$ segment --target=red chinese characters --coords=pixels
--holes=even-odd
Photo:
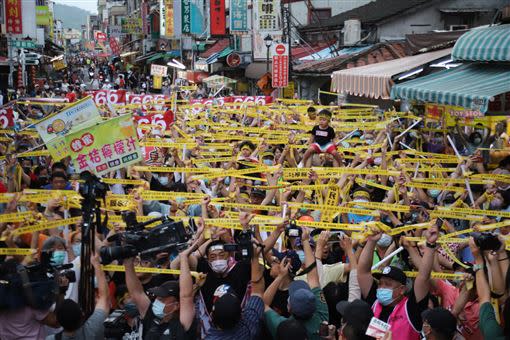
[[[5,10],[6,26],[7,33],[16,34],[22,34],[22,5],[21,0],[6,0]]]

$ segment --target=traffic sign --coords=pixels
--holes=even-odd
[[[30,40],[11,40],[11,43],[13,47],[17,48],[21,48],[32,49],[36,47],[35,42],[34,42]]]
[[[284,55],[286,51],[286,46],[283,44],[277,44],[275,47],[275,51],[277,55]]]
[[[272,88],[278,88],[287,87],[288,83],[289,69],[289,60],[288,49],[286,45],[282,44],[275,44],[274,51],[272,61]]]

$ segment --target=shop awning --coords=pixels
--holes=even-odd
[[[206,63],[209,64],[210,64],[214,63],[218,61],[218,59],[225,57],[232,53],[234,51],[232,48],[228,47],[224,48],[224,49],[217,53],[215,53],[210,56],[206,59]]]
[[[436,103],[460,106],[486,113],[488,106],[488,102],[498,95],[503,93],[510,92],[510,66],[506,65],[482,64],[469,64],[431,74],[427,76],[399,84],[394,86],[391,91],[391,99],[408,99]]]
[[[493,26],[473,29],[460,37],[457,41],[452,52],[452,60],[477,61],[510,61],[510,24],[505,25]]]
[[[389,99],[391,88],[394,84],[392,77],[403,72],[409,71],[438,59],[448,56],[451,52],[451,48],[442,50],[401,58],[375,64],[347,69],[334,72],[332,76],[332,91],[339,92],[345,92],[352,95],[363,96],[375,98]]]
[[[176,50],[174,50],[170,51],[157,53],[149,58],[148,58],[146,62],[149,63],[149,62],[153,62],[160,59],[164,59],[166,60],[171,58],[175,58],[180,56],[180,51]]]

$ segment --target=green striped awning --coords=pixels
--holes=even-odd
[[[454,105],[479,111],[485,113],[488,108],[488,102],[498,95],[503,93],[510,92],[510,65],[478,64],[469,64],[431,74],[420,78],[394,85],[391,90],[391,99],[408,99],[426,102]]]
[[[455,44],[452,53],[452,60],[479,61],[510,61],[510,24],[505,25],[493,26],[489,27],[477,28],[471,30],[460,37]]]

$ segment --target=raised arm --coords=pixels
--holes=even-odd
[[[363,249],[358,262],[358,269],[357,271],[358,281],[361,291],[362,297],[366,298],[369,293],[373,283],[373,277],[371,271],[371,267],[372,265],[374,252],[377,241],[381,238],[382,232],[379,230],[372,235],[367,238],[367,241]]]
[[[129,258],[124,260],[126,283],[129,293],[136,305],[142,319],[144,318],[147,311],[150,305],[150,300],[144,291],[142,284],[136,275],[133,258]]]
[[[95,252],[91,259],[91,264],[93,265],[98,286],[98,297],[96,303],[95,309],[99,309],[103,310],[108,315],[110,308],[109,293],[108,284],[104,272],[101,267],[99,260],[99,255]]]
[[[415,297],[417,302],[422,301],[428,294],[430,289],[431,283],[431,273],[437,246],[436,242],[438,238],[438,229],[437,223],[432,224],[427,231],[426,240],[427,243],[425,249],[421,264],[419,270],[418,275],[415,280],[414,289]]]

